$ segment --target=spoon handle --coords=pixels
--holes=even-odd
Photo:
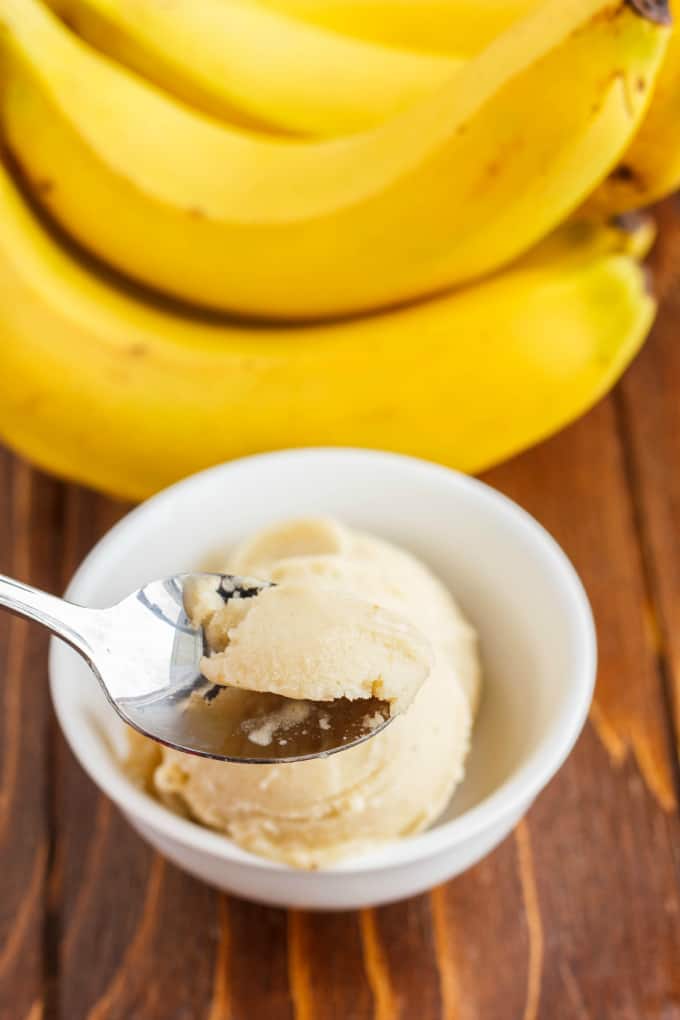
[[[92,653],[89,642],[85,636],[88,628],[88,618],[92,611],[76,605],[0,573],[0,606],[15,614],[39,623],[72,646],[76,650],[90,661]]]

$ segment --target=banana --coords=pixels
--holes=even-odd
[[[35,0],[3,0],[0,19],[5,84],[0,97],[0,115],[7,145],[24,172],[32,192],[74,238],[124,274],[190,302],[262,317],[310,319],[378,309],[473,279],[507,264],[566,217],[615,163],[639,123],[667,43],[662,0],[643,0],[647,15],[637,12],[642,0],[550,0],[467,63],[447,85],[371,131],[331,141],[308,143],[250,135],[200,116],[88,48]]]
[[[126,498],[140,499],[188,473],[229,458],[282,446],[354,444],[422,455],[468,471],[478,471],[550,434],[583,412],[611,386],[637,351],[653,320],[655,304],[647,289],[644,271],[632,257],[616,253],[617,244],[630,246],[626,230],[584,233],[575,252],[564,233],[545,266],[514,270],[464,291],[395,312],[333,325],[257,328],[184,315],[148,301],[96,274],[55,238],[36,217],[5,170],[0,170],[0,432],[4,440],[42,467]]]
[[[616,168],[596,191],[584,208],[585,214],[609,215],[636,209],[656,201],[680,188],[680,27],[677,20],[652,98],[651,105],[631,145]]]
[[[498,34],[535,9],[542,0],[249,0],[315,25],[352,37],[387,45],[434,53],[476,54]]]
[[[458,58],[411,53],[352,39],[297,21],[262,6],[221,0],[174,0],[171,6],[162,0],[49,0],[50,6],[92,45],[196,108],[222,119],[256,129],[317,136],[346,134],[364,129],[385,119],[450,79],[463,62]]]

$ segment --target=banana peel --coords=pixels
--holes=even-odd
[[[253,6],[264,6],[300,20],[354,38],[431,54],[464,53],[473,56],[501,32],[537,8],[541,0],[239,0]]]

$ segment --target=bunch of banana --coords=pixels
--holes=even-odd
[[[452,79],[371,130],[330,140],[301,142],[247,132],[201,115],[80,42],[37,0],[3,0],[1,19],[4,24],[2,122],[6,143],[41,202],[71,235],[113,267],[165,293],[198,304],[257,317],[303,320],[373,311],[465,282],[505,265],[558,224],[592,191],[632,138],[646,108],[668,40],[668,30],[635,10],[632,0],[548,0],[454,73]]]
[[[680,142],[665,160],[658,137],[679,110],[680,51],[661,0],[172,0],[2,0],[0,10],[0,131],[5,150],[0,169],[0,435],[42,466],[125,497],[141,498],[181,476],[223,459],[274,447],[322,443],[397,448],[475,472],[540,439],[583,412],[613,383],[645,338],[655,310],[640,261],[651,241],[649,224],[607,225],[607,213],[634,208],[672,188],[680,177]]]
[[[652,321],[655,306],[637,258],[644,254],[650,235],[645,225],[631,235],[626,229],[573,224],[511,271],[465,290],[402,310],[342,323],[292,328],[257,328],[202,319],[155,305],[97,275],[41,224],[8,174],[0,170],[0,305],[2,312],[0,399],[3,435],[15,447],[46,468],[127,497],[140,498],[194,470],[241,454],[313,442],[401,449],[475,472],[543,437],[583,412],[606,391],[636,352]]]

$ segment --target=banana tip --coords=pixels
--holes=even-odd
[[[630,7],[641,16],[657,24],[664,25],[671,25],[673,21],[670,10],[669,0],[626,0]]]

